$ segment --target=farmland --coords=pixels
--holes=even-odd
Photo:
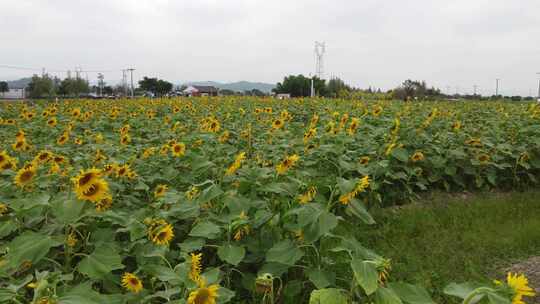
[[[533,103],[485,102],[441,102],[358,101],[318,98],[281,100],[249,97],[113,100],[76,100],[53,103],[39,101],[34,104],[12,103],[0,105],[0,301],[10,303],[279,303],[432,303],[422,276],[418,285],[394,281],[391,260],[370,250],[370,235],[377,235],[377,216],[382,210],[419,200],[422,195],[436,191],[457,192],[515,191],[535,188],[540,171],[540,107]],[[478,295],[493,303],[507,303],[514,297],[511,281],[477,289],[466,285],[450,284],[446,291],[448,299]],[[401,269],[398,278],[407,281]],[[382,244],[386,255],[390,245]]]

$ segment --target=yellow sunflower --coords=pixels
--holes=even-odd
[[[202,253],[196,254],[192,253],[190,254],[191,258],[191,264],[189,276],[190,279],[195,282],[199,282],[201,279],[200,274],[201,276],[202,266],[202,262],[201,264],[202,257]]]
[[[33,165],[28,165],[30,166],[26,166],[19,170],[18,171],[14,179],[15,184],[21,188],[29,184],[32,180],[36,174],[37,168]]]
[[[175,143],[171,148],[171,149],[173,156],[177,157],[181,157],[181,156],[185,155],[186,148],[185,144],[181,143]]]
[[[158,184],[160,185],[157,185],[155,190],[154,193],[154,197],[156,198],[163,197],[168,189],[168,186],[163,184]]]
[[[219,285],[213,284],[207,287],[204,281],[201,281],[198,288],[190,293],[188,299],[188,304],[215,304],[218,296]]]
[[[64,145],[69,139],[69,134],[68,132],[64,132],[57,140],[57,144],[60,145]]]
[[[47,122],[47,125],[50,127],[55,127],[57,124],[57,118],[55,117],[50,118]]]
[[[281,129],[284,125],[284,123],[282,119],[275,119],[272,124],[272,128],[275,130]]]
[[[122,279],[122,286],[128,290],[132,292],[136,293],[140,292],[143,288],[143,285],[141,281],[136,275],[132,273],[127,272],[123,274]]]
[[[106,195],[105,197],[95,203],[95,207],[96,211],[101,212],[105,211],[111,208],[113,203],[112,196],[110,195]]]
[[[279,176],[280,175],[285,174],[288,170],[294,166],[299,159],[300,157],[297,155],[296,154],[289,156],[285,157],[285,158],[281,163],[277,165],[276,170]]]
[[[105,180],[97,179],[85,190],[80,192],[76,191],[78,199],[85,200],[92,202],[96,202],[100,201],[108,196],[108,192],[109,188],[108,184]]]
[[[522,274],[518,276],[517,274],[507,273],[507,283],[512,289],[514,293],[512,300],[512,304],[524,304],[526,303],[522,300],[523,296],[532,297],[536,295],[534,290],[528,286],[528,279]]]
[[[361,157],[359,162],[360,162],[361,165],[367,165],[369,163],[370,159],[368,156],[364,156],[362,157]]]
[[[170,242],[174,236],[173,228],[171,224],[167,224],[159,227],[152,232],[152,242],[153,242],[158,245],[164,245],[168,246]]]
[[[82,170],[81,169],[80,174],[73,178],[72,177],[72,182],[74,183],[76,191],[78,195],[82,195],[82,192],[87,191],[92,185],[94,183],[101,177],[101,170],[94,168],[90,168],[92,169]]]
[[[411,160],[413,162],[418,162],[424,160],[424,158],[425,158],[423,153],[419,151],[416,152],[412,155]]]

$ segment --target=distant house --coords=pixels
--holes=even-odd
[[[287,93],[278,93],[280,94],[276,94],[275,97],[278,99],[289,99],[291,98],[291,94]]]
[[[188,86],[184,91],[183,89],[183,93],[188,96],[217,96],[218,94],[218,89],[213,86],[207,86],[191,85],[193,86]]]
[[[25,92],[25,88],[11,88],[10,86],[9,91],[2,93],[0,93],[0,98],[5,99],[24,99],[26,96]]]

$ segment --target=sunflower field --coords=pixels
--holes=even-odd
[[[376,223],[369,210],[408,202],[427,191],[508,190],[535,186],[540,172],[540,106],[530,103],[482,102],[373,102],[315,98],[283,100],[244,97],[111,100],[68,100],[60,102],[0,103],[0,303],[76,304],[119,303],[178,303],[201,304],[228,303],[397,303],[424,304],[433,302],[424,287],[392,280],[391,261],[363,246],[349,231]],[[450,283],[444,292],[463,303],[520,303],[522,297],[534,295],[523,275],[509,274],[507,281],[485,286]]]

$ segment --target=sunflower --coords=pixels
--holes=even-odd
[[[218,296],[219,285],[213,284],[207,287],[204,281],[201,281],[198,288],[190,293],[188,299],[187,304],[215,304]]]
[[[512,304],[524,304],[526,303],[522,300],[523,296],[531,297],[535,297],[535,292],[532,288],[528,286],[528,279],[522,274],[518,276],[517,274],[507,273],[507,285],[512,289],[513,293]]]
[[[378,105],[377,105],[373,108],[372,112],[373,116],[378,117],[383,111],[383,110],[382,106]]]
[[[50,127],[55,127],[57,124],[57,119],[56,117],[52,117],[47,121],[47,125]]]
[[[187,200],[192,200],[198,196],[200,192],[200,190],[195,186],[193,186],[189,189],[191,190],[186,191],[186,197],[189,199]]]
[[[285,157],[284,159],[281,163],[276,166],[276,170],[279,176],[280,175],[285,174],[288,170],[294,166],[299,159],[300,157],[296,154]]]
[[[171,149],[173,156],[178,157],[184,156],[185,154],[186,148],[185,144],[181,143],[175,143],[171,148]]]
[[[6,163],[8,163],[11,158],[7,152],[7,151],[4,150],[0,152],[0,167],[1,167]]]
[[[123,134],[120,140],[120,142],[122,145],[126,145],[130,143],[131,141],[131,136],[130,138],[129,134]]]
[[[276,130],[281,129],[284,125],[284,123],[282,119],[278,118],[279,119],[275,119],[272,124],[272,129]]]
[[[411,161],[414,162],[418,162],[424,160],[424,158],[425,158],[423,153],[419,151],[415,152],[411,157]]]
[[[300,203],[301,204],[305,204],[310,202],[314,199],[317,192],[317,189],[313,186],[309,188],[308,191],[301,195],[299,195],[298,199]]]
[[[172,225],[167,223],[167,224],[159,226],[152,231],[151,234],[151,241],[158,245],[164,245],[168,246],[170,242],[174,236],[173,228]]]
[[[189,276],[190,279],[195,282],[199,282],[201,279],[200,274],[201,276],[202,267],[201,263],[202,259],[202,253],[196,254],[192,253],[190,254],[191,260],[191,265],[190,269]]]
[[[60,145],[64,145],[69,139],[69,134],[68,132],[64,132],[57,140],[57,144]]]
[[[92,169],[82,170],[81,169],[80,174],[73,178],[72,181],[74,184],[76,189],[75,191],[79,194],[77,195],[82,195],[83,192],[89,190],[89,189],[101,176],[101,170],[94,168],[90,168]]]
[[[364,156],[362,157],[361,157],[359,161],[361,165],[367,165],[369,163],[370,159],[370,157],[368,156]]]
[[[229,131],[225,131],[219,136],[218,141],[221,143],[225,143],[229,139],[230,135]]]
[[[480,163],[485,164],[487,164],[490,159],[490,156],[484,153],[479,155],[478,155],[477,159]]]
[[[44,150],[40,152],[39,153],[35,158],[34,160],[39,163],[45,163],[49,162],[52,158],[53,157],[53,153],[49,151],[45,150]]]
[[[24,130],[20,129],[22,130],[18,130],[18,132],[16,134],[16,139],[19,141],[21,141],[25,139],[25,134]]]
[[[30,166],[26,166],[19,170],[18,171],[14,179],[15,184],[21,188],[29,184],[32,180],[36,174],[37,168],[33,165],[28,165]]]
[[[122,177],[127,176],[130,171],[130,166],[127,164],[123,164],[125,165],[119,166],[116,169],[116,176],[118,177]]]
[[[26,145],[26,139],[22,138],[24,139],[19,140],[19,139],[13,144],[12,145],[13,150],[17,151],[24,150],[24,149]]]
[[[458,131],[460,130],[462,125],[460,121],[455,121],[452,125],[453,132],[454,131]]]
[[[80,116],[81,114],[81,110],[80,108],[76,108],[71,111],[71,115],[76,118]]]
[[[163,184],[158,184],[160,185],[157,185],[155,190],[154,193],[154,197],[156,198],[163,197],[168,189],[168,186]]]
[[[234,174],[241,166],[246,157],[246,153],[244,152],[240,152],[236,157],[234,162],[229,167],[226,171],[225,175],[229,176]]]
[[[105,211],[111,208],[113,203],[112,196],[110,195],[108,195],[96,202],[95,203],[95,207],[96,211],[101,212]]]
[[[7,170],[15,170],[16,168],[17,163],[17,159],[11,157],[5,161],[1,166],[0,164],[0,171]]]
[[[115,164],[106,164],[105,166],[104,164],[103,170],[104,174],[108,176],[117,171],[117,165]]]
[[[76,145],[81,145],[83,144],[83,140],[80,138],[76,138],[74,142]]]
[[[140,292],[143,288],[143,285],[141,281],[136,275],[132,273],[127,272],[123,274],[122,279],[122,286],[128,290],[132,292],[136,293]]]
[[[77,195],[78,199],[87,200],[94,203],[99,201],[103,199],[108,196],[108,192],[109,188],[108,184],[105,180],[101,179],[96,179],[85,191],[80,191],[76,190]]]
[[[145,159],[146,159],[153,155],[154,155],[155,151],[155,148],[154,147],[150,147],[150,148],[145,149],[142,156],[144,160]]]
[[[312,127],[307,131],[305,133],[303,138],[304,144],[307,144],[311,138],[312,139],[317,133],[317,128]]]
[[[351,135],[355,134],[358,127],[360,123],[360,120],[358,118],[354,117],[355,118],[352,118],[348,128],[347,131],[349,135]]]
[[[2,203],[0,203],[0,216],[1,216],[7,213],[8,211],[8,206],[6,204]]]

